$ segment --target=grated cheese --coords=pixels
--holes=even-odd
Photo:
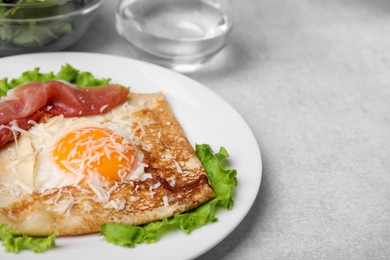
[[[98,174],[90,174],[89,178],[87,181],[87,183],[92,190],[95,194],[96,196],[91,198],[98,202],[108,202],[110,199],[112,193],[120,189],[121,188],[120,183],[116,182],[115,183],[112,187],[108,188],[108,183],[103,180]]]
[[[32,188],[23,182],[19,180],[16,180],[12,183],[1,183],[0,186],[0,194],[17,198],[19,197],[26,192],[30,194],[34,193],[33,192]]]
[[[83,207],[84,205],[84,210],[88,212],[92,210],[93,209],[91,205],[87,202],[84,202]]]
[[[27,131],[23,129],[16,125],[12,125],[11,128],[16,131],[27,136],[31,137],[35,136],[34,135]]]
[[[178,173],[181,173],[183,176],[192,175],[195,173],[188,171],[183,171],[179,163],[175,160],[173,160]]]
[[[92,190],[95,194],[96,196],[94,199],[99,202],[104,202],[109,200],[110,194],[106,188],[105,190],[105,186],[108,184],[102,182],[102,180],[95,174],[90,174],[87,183]]]
[[[160,187],[162,185],[160,184],[162,183],[158,182],[152,186],[153,191],[154,190]]]
[[[143,150],[150,151],[153,149],[153,144],[151,143],[147,144],[143,144],[142,147],[145,149]]]
[[[65,214],[65,216],[67,216],[71,215],[71,211],[76,202],[75,198],[72,195],[70,191],[62,189],[59,189],[56,195],[52,198],[51,198],[44,202],[52,206],[47,207],[49,211],[55,212],[59,214]]]
[[[54,188],[55,189],[48,189],[41,193],[40,194],[41,196],[45,196],[53,194],[56,192],[57,192],[58,189]]]
[[[118,199],[108,201],[104,206],[104,208],[108,209],[112,208],[118,211],[118,210],[122,210],[125,209],[126,205],[126,201],[124,200],[119,199],[117,198]]]
[[[173,160],[178,173],[183,173],[182,169],[178,162],[175,160]]]
[[[118,198],[116,199],[115,200],[115,201],[118,206],[116,209],[117,210],[123,210],[125,208],[126,204],[126,200],[123,200]]]
[[[164,207],[168,207],[169,205],[169,200],[168,196],[164,196],[163,199]]]
[[[167,181],[168,181],[170,186],[173,187],[174,187],[176,183],[175,178],[176,177],[172,176],[168,178],[167,177]]]
[[[17,135],[16,131],[12,128],[8,126],[4,125],[2,125],[0,126],[0,130],[1,130],[5,128],[11,130],[12,133],[14,138],[16,148],[18,151],[19,147],[18,146]]]
[[[104,105],[101,107],[100,108],[99,112],[102,113],[103,113],[103,111],[107,109],[108,105],[107,103],[106,105]]]
[[[175,157],[170,154],[166,154],[168,155],[165,155],[165,159],[174,159]]]
[[[25,183],[18,179],[16,179],[14,183],[14,184],[18,186],[28,193],[31,194],[33,193],[33,189]]]
[[[29,119],[27,123],[31,125],[35,126],[39,125],[37,122],[31,119],[30,120]]]
[[[151,179],[152,177],[153,176],[149,173],[145,173],[141,176],[140,180],[143,181],[145,181],[147,179]]]
[[[27,159],[32,158],[30,157],[34,157],[43,149],[39,149],[31,153],[27,154],[24,155],[16,158],[5,167],[5,169],[12,169],[14,168],[21,163]]]
[[[51,126],[56,125],[64,119],[64,117],[61,113],[61,115],[53,117],[45,124],[46,129],[47,128]],[[44,126],[43,124],[42,126]]]
[[[130,201],[133,202],[134,202],[140,199],[139,197],[134,196],[130,196]]]

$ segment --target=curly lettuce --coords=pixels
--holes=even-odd
[[[41,73],[40,68],[36,68],[24,72],[17,78],[12,79],[4,78],[0,79],[0,96],[5,96],[8,90],[12,89],[20,85],[35,81],[36,82],[44,82],[50,80],[62,80],[79,86],[92,87],[100,86],[105,85],[109,83],[111,79],[109,78],[97,78],[89,72],[80,72],[79,70],[68,64],[64,64],[61,68],[57,73],[51,72],[45,73]]]
[[[214,153],[211,147],[206,144],[196,145],[196,153],[205,168],[216,194],[216,197],[208,202],[186,213],[177,214],[171,218],[166,218],[161,221],[151,223],[141,226],[132,226],[124,224],[105,224],[101,226],[100,235],[104,235],[108,242],[118,245],[129,247],[133,247],[137,244],[144,243],[152,243],[157,242],[164,233],[171,229],[179,229],[189,234],[195,229],[202,227],[208,223],[217,221],[215,214],[218,207],[232,210],[234,203],[233,196],[237,183],[236,170],[226,170],[223,165],[224,160],[230,156],[223,146],[218,153]]]
[[[23,235],[18,235],[17,229],[13,227],[8,227],[4,224],[0,224],[0,238],[2,241],[5,248],[6,252],[18,253],[20,251],[24,249],[32,250],[36,253],[40,253],[45,251],[51,248],[55,247],[55,239],[58,235],[57,231],[51,235],[47,237],[34,237]]]

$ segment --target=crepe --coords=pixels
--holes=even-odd
[[[133,178],[124,178],[119,181],[108,180],[99,186],[91,186],[87,180],[83,179],[75,185],[65,185],[48,189],[37,188],[39,181],[36,171],[38,158],[30,155],[39,153],[32,145],[31,136],[22,134],[18,141],[19,148],[15,143],[9,144],[0,151],[0,222],[17,228],[21,234],[36,236],[43,236],[51,234],[56,230],[61,235],[77,235],[98,232],[101,224],[110,223],[124,223],[132,225],[139,225],[159,220],[190,210],[215,197],[214,192],[210,184],[206,173],[162,93],[148,94],[137,94],[131,93],[125,103],[106,114],[103,118],[117,118],[110,121],[119,120],[116,116],[121,115],[120,120],[124,121],[128,121],[137,155],[139,167],[133,170],[143,169],[142,173],[132,174]],[[10,167],[10,158],[20,157],[27,158],[24,163],[17,162],[15,167]],[[47,121],[40,124],[47,124],[53,121]],[[20,146],[26,147],[21,151]],[[103,190],[96,191],[96,187]],[[94,119],[93,115],[88,120]],[[100,191],[102,196],[98,196]]]

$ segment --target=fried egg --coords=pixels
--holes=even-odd
[[[59,117],[51,118],[44,124],[38,124],[29,131],[32,137],[32,145],[38,153],[36,159],[36,165],[34,175],[34,190],[40,193],[55,188],[59,188],[70,185],[75,186],[89,179],[98,178],[102,181],[106,181],[110,183],[123,180],[130,177],[135,178],[140,176],[131,176],[136,165],[137,159],[137,154],[134,141],[129,125],[111,119],[107,116],[96,116],[81,118],[65,118]]]

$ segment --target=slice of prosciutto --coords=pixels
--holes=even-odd
[[[0,101],[0,148],[10,141],[14,140],[15,134],[11,129],[13,125],[26,131],[33,125],[28,122],[31,120],[37,122],[45,113],[53,116],[62,115],[65,117],[78,117],[92,115],[102,114],[109,111],[116,106],[124,102],[129,92],[128,88],[118,85],[108,85],[100,87],[93,87],[89,88],[83,87],[77,87],[58,81],[48,81],[43,83],[37,82],[31,82],[13,89],[6,98]]]

